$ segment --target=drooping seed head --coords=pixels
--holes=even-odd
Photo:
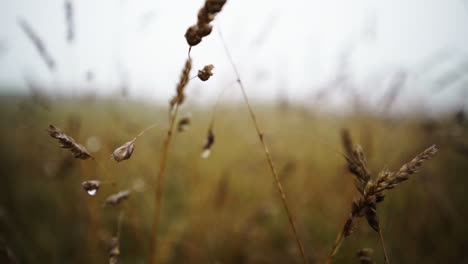
[[[131,191],[125,190],[112,195],[107,198],[105,202],[106,205],[110,205],[115,206],[119,204],[124,200],[128,199],[130,192]]]
[[[113,155],[114,160],[118,162],[129,159],[132,155],[134,150],[134,147],[136,139],[135,137],[134,139],[126,143],[114,150]]]
[[[181,118],[178,123],[177,128],[178,132],[183,132],[187,130],[190,125],[191,121],[190,117],[188,116]]]
[[[197,17],[197,23],[186,30],[185,36],[187,43],[191,46],[196,46],[201,42],[203,37],[208,36],[212,31],[212,27],[210,24],[214,19],[217,13],[219,13],[226,2],[226,0],[206,0],[204,5],[199,11]]]
[[[207,138],[205,143],[203,147],[202,158],[207,158],[209,157],[211,152],[211,148],[215,141],[215,136],[211,128],[210,128],[208,132]]]
[[[189,27],[186,32],[185,35],[187,42],[190,46],[195,46],[201,42],[202,38],[198,33],[198,26],[196,25],[192,25],[194,26]]]
[[[199,79],[203,81],[207,81],[213,74],[212,71],[214,68],[215,67],[211,64],[203,67],[203,69],[198,71],[198,75],[197,75]]]
[[[50,136],[58,140],[61,148],[68,149],[72,152],[75,158],[82,159],[84,160],[92,157],[85,147],[81,145],[76,143],[73,138],[67,135],[62,132],[56,127],[55,126],[50,124],[48,128],[48,132]]]

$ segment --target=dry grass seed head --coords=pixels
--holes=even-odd
[[[178,123],[177,128],[178,132],[183,132],[187,130],[190,125],[191,121],[190,117],[186,116],[186,117],[181,118]]]
[[[373,249],[369,248],[364,248],[359,251],[358,250],[357,254],[356,254],[359,259],[360,263],[363,264],[375,264],[371,257],[373,253]]]
[[[436,154],[438,150],[435,145],[432,145],[414,158],[409,162],[403,165],[395,174],[392,178],[392,184],[395,185],[403,181],[407,180],[410,175],[417,173],[420,168],[426,161],[430,159]]]
[[[203,67],[203,69],[198,71],[198,75],[197,75],[199,79],[203,81],[207,81],[213,74],[212,71],[214,68],[215,67],[211,64]]]
[[[221,11],[223,6],[226,2],[226,0],[206,0],[204,6],[199,10],[197,18],[197,23],[187,29],[185,36],[187,43],[191,46],[196,46],[201,42],[203,37],[208,36],[212,31],[212,27],[210,24],[214,19],[217,13]]]
[[[120,162],[128,159],[132,156],[136,139],[135,137],[134,139],[124,144],[116,149],[115,150],[112,155],[115,161]]]
[[[118,263],[118,258],[120,254],[120,245],[119,238],[117,237],[112,237],[109,242],[109,264],[114,264]]]
[[[208,158],[211,152],[211,148],[213,145],[215,141],[215,136],[211,127],[208,132],[207,138],[205,143],[203,147],[202,158]]]
[[[364,212],[365,216],[365,217],[368,223],[374,231],[379,232],[380,228],[379,220],[376,209],[376,203],[375,201],[366,205]]]
[[[81,145],[76,143],[73,138],[67,135],[62,132],[56,127],[50,124],[48,128],[48,132],[50,136],[56,139],[58,139],[61,148],[68,149],[72,152],[75,158],[82,159],[84,160],[92,157],[85,147]]]
[[[383,170],[377,177],[377,179],[368,181],[365,187],[361,198],[353,203],[352,215],[360,217],[364,216],[371,227],[377,232],[379,232],[379,221],[376,210],[377,203],[383,201],[385,196],[384,191],[387,190],[392,189],[398,184],[408,179],[410,175],[416,173],[422,165],[425,162],[434,156],[437,151],[436,145],[432,145],[414,158],[409,162],[403,165],[398,172],[392,173],[387,170]]]
[[[371,177],[370,171],[367,166],[367,161],[363,150],[360,145],[355,145],[351,156],[346,158],[348,165],[348,169],[351,173],[355,175],[355,184],[358,191],[363,194],[365,186],[369,181]]]
[[[383,199],[385,190],[389,190],[393,188],[400,183],[409,179],[409,176],[418,172],[418,171],[425,162],[430,159],[436,154],[438,150],[434,144],[419,154],[409,162],[403,165],[397,172],[393,173],[387,170],[383,170],[378,176],[377,179],[368,186],[366,192],[368,196],[377,196],[375,201],[379,202]]]
[[[185,98],[184,90],[189,80],[189,76],[192,66],[192,62],[191,58],[188,58],[181,74],[179,84],[178,82],[176,90],[177,94],[171,99],[170,104],[171,110],[177,103],[178,105],[182,104]]]
[[[130,192],[131,191],[125,190],[112,195],[107,198],[105,202],[105,205],[110,205],[114,206],[118,205],[124,200],[128,199]]]
[[[344,227],[343,228],[343,236],[346,237],[350,236],[353,233],[354,229],[354,216],[352,215],[350,215],[345,223]]]

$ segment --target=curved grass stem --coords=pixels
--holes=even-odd
[[[225,52],[231,64],[236,76],[237,80],[243,96],[244,101],[248,109],[249,114],[253,122],[258,136],[264,152],[271,173],[274,179],[283,204],[284,209],[286,213],[300,252],[302,258],[304,263],[307,263],[307,259],[303,245],[303,244],[299,236],[297,228],[289,206],[288,205],[286,194],[282,185],[266,143],[264,139],[264,135],[259,125],[255,114],[252,108],[248,98],[243,84],[236,66],[233,60],[225,42],[220,31],[218,30],[219,35],[224,47]]]

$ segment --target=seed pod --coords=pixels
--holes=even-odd
[[[191,46],[195,46],[201,42],[202,38],[210,34],[212,30],[212,26],[208,24],[214,20],[217,13],[219,13],[226,2],[226,0],[206,0],[204,6],[199,10],[197,18],[197,23],[187,29],[185,36],[187,43]]]
[[[190,46],[194,46],[200,43],[202,39],[202,37],[198,35],[198,27],[195,25],[188,28],[185,34],[185,39],[186,37],[187,42]]]
[[[365,209],[365,217],[367,221],[371,227],[374,231],[379,232],[380,228],[379,225],[379,221],[378,216],[376,210],[376,203],[370,203]]]
[[[121,201],[128,199],[130,192],[127,190],[125,190],[112,195],[107,198],[105,202],[106,205],[110,205],[115,206],[119,204],[120,204]]]
[[[182,132],[187,130],[190,125],[191,122],[190,117],[186,116],[188,117],[182,117],[184,118],[180,119],[177,126],[178,132]]]
[[[205,145],[204,145],[202,154],[202,158],[207,158],[210,156],[211,152],[211,148],[215,141],[215,136],[211,128],[210,128],[208,132],[208,134]]]
[[[89,180],[91,181],[86,181],[82,182],[82,186],[86,192],[90,195],[95,195],[99,189],[100,185],[100,182],[96,180]]]
[[[202,37],[201,38],[209,35],[212,31],[212,26],[208,24],[204,24],[200,26],[198,26],[198,36]]]
[[[212,71],[214,67],[211,63],[210,65],[203,66],[203,69],[198,71],[198,75],[197,75],[199,79],[203,81],[207,81],[213,74]]]
[[[216,13],[220,12],[223,6],[226,2],[226,0],[207,0],[205,4],[205,8],[207,9],[207,12],[212,13]]]
[[[344,237],[348,237],[349,236],[353,233],[354,229],[354,217],[352,216],[350,216],[347,220],[345,224],[343,229],[343,233]]]
[[[134,146],[136,139],[135,137],[134,139],[124,144],[116,149],[113,153],[113,158],[118,162],[129,159],[131,157],[134,150]]]
[[[371,257],[373,253],[373,250],[370,248],[364,248],[359,251],[358,251],[356,255],[357,255],[361,264],[375,264]]]

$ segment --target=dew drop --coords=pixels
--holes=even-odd
[[[98,191],[100,186],[100,182],[96,180],[89,180],[91,181],[86,181],[82,182],[82,186],[87,193],[92,196],[94,196],[97,192]]]

